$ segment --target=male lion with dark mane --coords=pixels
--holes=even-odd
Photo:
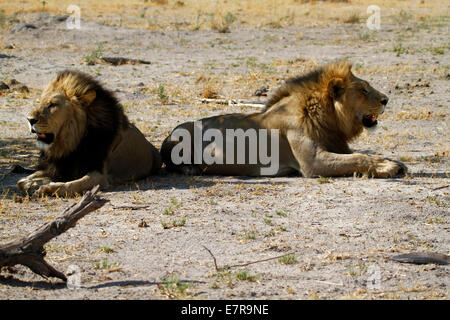
[[[367,82],[353,75],[350,63],[342,61],[329,64],[305,75],[287,80],[270,98],[262,112],[250,114],[232,114],[209,117],[196,122],[189,122],[179,125],[163,143],[161,150],[162,158],[169,170],[189,174],[244,175],[249,176],[272,175],[283,175],[298,172],[305,177],[324,176],[344,176],[356,173],[364,173],[374,177],[387,178],[406,172],[406,167],[399,162],[358,153],[352,153],[348,144],[362,132],[364,128],[376,127],[378,115],[383,113],[389,98],[375,89]],[[256,161],[255,151],[257,146],[267,153],[276,153],[274,159],[278,161],[276,170],[268,174],[261,170],[267,167],[267,156]],[[195,146],[191,140],[191,148],[180,149],[178,144],[184,142],[186,136],[206,134],[206,141],[215,140],[208,145],[203,140],[198,151]],[[228,140],[216,142],[219,137],[239,138],[236,132],[240,132],[240,148]],[[255,132],[265,128],[264,135],[257,136]],[[267,140],[269,130],[271,136],[278,135],[277,139]],[[207,156],[208,161],[201,159],[198,154]],[[250,143],[241,143],[247,139]],[[190,134],[181,135],[184,131]]]
[[[109,186],[137,180],[157,172],[161,166],[161,160],[158,151],[128,119],[113,93],[102,87],[99,82],[88,75],[77,71],[66,70],[61,72],[48,85],[41,96],[39,105],[32,111],[28,118],[31,132],[36,135],[37,146],[41,151],[38,167],[38,171],[18,181],[17,186],[27,194],[74,195],[84,192],[99,184],[103,189]]]

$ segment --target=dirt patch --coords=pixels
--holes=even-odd
[[[61,69],[74,68],[95,76],[116,93],[130,118],[157,147],[177,124],[188,120],[230,112],[254,112],[257,108],[200,102],[207,88],[213,88],[214,97],[226,99],[254,99],[256,90],[271,91],[284,79],[336,59],[348,59],[353,62],[355,73],[389,96],[390,100],[377,132],[365,134],[352,145],[355,150],[403,161],[409,168],[408,176],[400,179],[372,179],[351,177],[335,179],[308,179],[296,177],[250,179],[243,177],[185,177],[162,172],[156,177],[102,193],[111,203],[82,219],[79,224],[47,245],[47,260],[59,270],[65,271],[76,266],[81,274],[81,288],[72,290],[54,279],[44,280],[21,266],[0,273],[0,299],[159,299],[176,298],[221,299],[389,298],[410,299],[436,298],[448,300],[449,266],[403,264],[389,260],[392,256],[415,251],[449,254],[449,165],[450,139],[448,124],[449,78],[448,17],[419,20],[405,19],[384,24],[379,31],[369,31],[363,23],[332,23],[322,26],[233,24],[227,33],[210,30],[138,30],[81,20],[82,30],[68,30],[63,19],[36,13],[17,17],[2,31],[0,64],[1,80],[10,87],[0,91],[0,183],[3,190],[0,208],[0,243],[15,239],[52,219],[78,199],[46,198],[34,200],[16,197],[15,182],[25,174],[7,173],[12,164],[32,167],[37,155],[24,118],[46,83]],[[89,64],[86,59],[90,56],[124,57],[152,62],[148,64]],[[19,90],[7,84],[13,78],[30,90]],[[284,257],[231,268],[226,267],[283,256]],[[221,269],[217,272],[212,255]]]

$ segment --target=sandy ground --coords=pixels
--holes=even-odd
[[[240,108],[199,102],[200,94],[212,90],[222,98],[254,99],[254,90],[266,85],[273,89],[285,78],[337,59],[348,59],[354,63],[354,72],[391,97],[378,131],[364,135],[352,145],[355,150],[403,161],[410,171],[406,177],[386,180],[361,178],[308,179],[297,177],[251,179],[243,177],[184,177],[167,173],[101,194],[111,202],[81,220],[76,227],[47,244],[47,260],[61,271],[78,266],[82,288],[70,289],[55,279],[43,279],[21,266],[0,273],[0,299],[330,299],[449,299],[449,266],[401,264],[388,259],[394,255],[415,251],[450,253],[449,222],[449,83],[450,75],[448,18],[415,22],[405,20],[383,24],[381,31],[369,31],[363,23],[345,24],[336,23],[321,27],[293,26],[282,28],[243,26],[225,34],[214,30],[134,30],[83,21],[81,30],[67,30],[65,22],[47,14],[38,13],[19,17],[0,35],[0,78],[7,83],[13,78],[30,89],[27,93],[16,86],[0,91],[0,161],[2,197],[0,208],[0,242],[4,243],[22,236],[55,217],[77,199],[20,200],[16,195],[15,182],[24,175],[6,174],[9,166],[16,163],[31,167],[38,156],[24,119],[46,83],[61,69],[72,68],[93,74],[117,94],[130,118],[158,148],[171,129],[183,121],[229,112],[254,112],[256,108]],[[104,55],[149,60],[151,64],[115,66],[85,63],[96,50]],[[216,271],[212,257],[204,247],[209,249],[221,267],[257,262],[249,265]],[[291,253],[288,258],[256,262]],[[148,227],[138,227],[143,219]]]

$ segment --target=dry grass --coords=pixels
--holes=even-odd
[[[412,110],[402,111],[396,115],[396,119],[399,120],[436,120],[446,118],[446,112],[444,111],[434,112],[425,108],[421,108],[420,110]]]
[[[211,82],[207,82],[204,86],[202,91],[200,95],[201,97],[209,99],[213,99],[218,97],[218,90],[216,86],[212,83]]]
[[[80,7],[82,19],[99,22],[109,25],[120,25],[124,27],[143,29],[178,29],[197,30],[214,29],[220,32],[229,32],[231,24],[238,23],[244,25],[283,27],[287,25],[319,25],[342,20],[343,16],[346,23],[363,23],[368,16],[366,11],[368,6],[374,4],[372,0],[334,0],[322,1],[288,0],[248,0],[244,2],[237,0],[222,1],[200,0],[153,0],[149,1],[135,0],[126,1],[122,0],[80,0],[75,3]],[[407,17],[409,21],[422,21],[425,16],[442,16],[442,5],[437,1],[416,2],[391,0],[383,0],[376,3],[382,10],[382,18],[388,20],[403,19]],[[73,0],[50,0],[46,1],[26,0],[16,2],[1,0],[0,5],[2,9],[3,25],[7,24],[8,19],[16,14],[43,11],[55,14],[65,14],[68,6],[73,4]]]
[[[348,17],[343,20],[344,23],[348,23],[353,24],[360,23],[361,19],[361,18],[359,13],[353,13],[348,16]]]

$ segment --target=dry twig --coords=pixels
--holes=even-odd
[[[279,256],[263,259],[249,262],[241,264],[229,265],[227,265],[223,267],[218,267],[217,262],[215,257],[209,249],[205,246],[202,247],[206,250],[207,250],[212,257],[213,258],[216,271],[220,272],[221,271],[225,269],[229,269],[231,268],[248,266],[249,265],[259,263],[268,261],[278,259],[285,256],[294,254],[294,252],[287,253]]]

